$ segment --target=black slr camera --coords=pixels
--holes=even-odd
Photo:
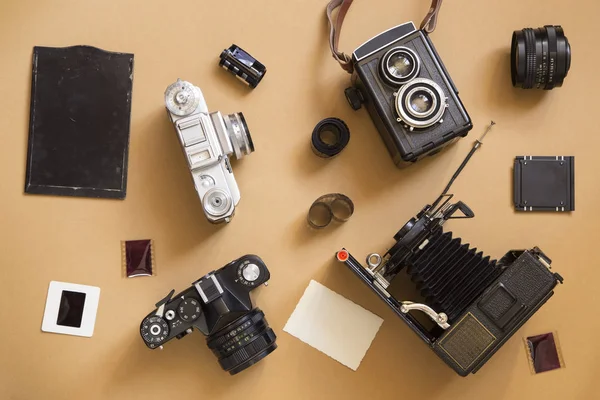
[[[151,349],[162,348],[163,344],[174,338],[179,339],[192,332],[194,327],[206,336],[207,346],[213,351],[223,369],[233,375],[257,363],[277,348],[275,334],[268,324],[262,311],[253,307],[249,294],[253,289],[269,280],[270,274],[265,264],[257,255],[246,255],[211,273],[193,283],[191,287],[173,297],[174,291],[156,304],[157,308],[143,319],[140,326],[140,333],[146,345]]]
[[[440,197],[432,205],[428,205],[415,217],[409,220],[403,228],[394,236],[395,244],[383,257],[374,253],[366,257],[368,267],[364,267],[344,249],[337,253],[337,259],[343,262],[377,294],[413,330],[431,347],[434,352],[461,376],[465,376],[480,369],[491,357],[553,294],[554,287],[563,280],[559,274],[550,272],[551,260],[538,248],[510,251],[497,262],[448,232],[443,232],[443,224],[449,219],[475,217],[470,208],[462,202],[451,203],[452,195],[447,194],[448,189],[475,150],[481,144],[479,140]],[[401,295],[405,300],[399,300],[391,294],[398,288],[394,283],[404,269],[415,285],[417,301],[406,301],[406,289]],[[425,313],[411,314],[414,310]]]
[[[397,167],[405,167],[428,155],[436,154],[444,147],[465,136],[472,127],[471,120],[458,96],[458,91],[453,82],[427,33],[422,30],[417,30],[413,23],[409,22],[386,31],[371,39],[355,50],[352,56],[353,69],[352,86],[344,91],[352,108],[356,110],[365,105]]]

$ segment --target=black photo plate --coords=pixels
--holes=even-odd
[[[134,54],[109,52],[89,46],[74,46],[63,48],[34,47],[32,77],[29,136],[25,193],[37,194],[124,199],[126,195],[127,171]]]
[[[515,158],[514,165],[514,205],[516,211],[542,211],[569,212],[575,210],[574,181],[574,157],[570,156],[520,156]]]
[[[530,367],[533,373],[537,373],[549,371],[556,369],[563,368],[564,364],[562,360],[561,353],[556,334],[554,333],[548,333],[539,335],[527,337],[525,341]]]

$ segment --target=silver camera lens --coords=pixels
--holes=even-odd
[[[408,83],[404,86],[396,93],[395,106],[398,116],[398,122],[402,122],[408,126],[412,131],[415,128],[427,128],[439,122],[443,122],[442,118],[447,107],[447,100],[441,87],[432,80],[424,78],[417,78]]]
[[[203,201],[203,205],[206,213],[215,218],[221,217],[228,213],[230,209],[231,205],[231,197],[224,191],[220,189],[216,188],[207,192],[204,197]]]
[[[223,119],[227,130],[227,133],[233,146],[234,153],[237,159],[241,159],[244,155],[248,155],[254,151],[254,147],[250,133],[242,112],[238,113],[226,115]]]
[[[400,86],[408,82],[418,76],[420,69],[420,60],[417,54],[412,49],[405,47],[396,47],[388,51],[382,58],[380,64],[380,73],[383,79],[388,83],[394,86]]]

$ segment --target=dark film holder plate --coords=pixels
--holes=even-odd
[[[64,48],[34,47],[33,58],[29,136],[25,192],[35,194],[124,199],[126,194],[128,154],[134,54],[109,52],[89,46],[74,46]]]
[[[574,157],[560,156],[519,156],[514,160],[514,205],[516,211],[552,211],[565,212],[574,211],[575,207],[574,190]]]

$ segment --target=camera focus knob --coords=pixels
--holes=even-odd
[[[362,95],[359,90],[354,87],[350,87],[350,88],[345,89],[345,95],[348,102],[353,110],[358,110],[362,107],[363,99]]]
[[[195,299],[191,298],[186,298],[181,301],[178,307],[178,313],[181,319],[186,322],[193,322],[199,317],[201,313],[201,309],[199,301]]]

